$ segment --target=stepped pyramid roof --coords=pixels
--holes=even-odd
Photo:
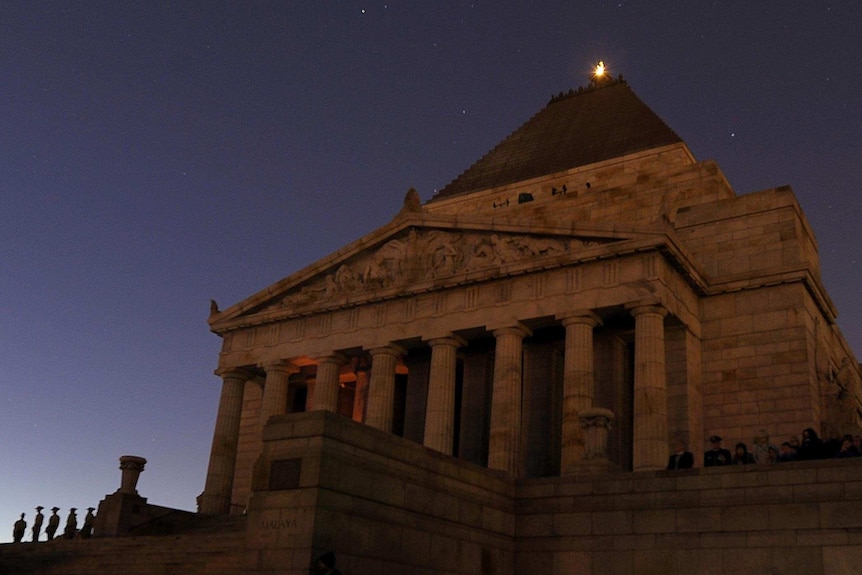
[[[681,138],[636,95],[621,77],[592,82],[590,86],[556,96],[541,110],[435,195],[431,201],[518,182],[654,148],[681,142]]]

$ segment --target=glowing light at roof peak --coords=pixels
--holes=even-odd
[[[605,65],[603,61],[599,61],[595,69],[595,75],[596,77],[600,77],[604,75],[606,70],[605,69]]]

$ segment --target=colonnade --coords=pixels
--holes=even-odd
[[[665,468],[668,451],[668,422],[664,319],[668,312],[663,307],[652,303],[627,306],[635,322],[632,467],[634,471]],[[578,414],[594,408],[595,387],[593,331],[602,324],[601,317],[589,310],[556,315],[565,329],[565,339],[560,458],[560,470],[563,475],[576,473],[585,456],[584,434]],[[493,330],[495,349],[487,466],[517,477],[520,462],[523,340],[533,334],[525,325],[515,324]],[[207,514],[225,514],[229,513],[245,381],[253,375],[243,368],[220,371],[223,382],[205,489],[199,500],[199,512]],[[468,343],[454,333],[426,340],[431,350],[430,370],[423,444],[445,454],[452,454],[455,425],[457,351]],[[407,351],[395,343],[369,350],[372,359],[365,419],[366,425],[392,432],[397,365]],[[334,352],[318,358],[315,388],[308,409],[337,411],[340,368],[350,360],[345,354]],[[260,413],[262,423],[286,410],[289,376],[299,369],[285,361],[262,366],[266,374]]]

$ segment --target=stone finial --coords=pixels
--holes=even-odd
[[[613,412],[603,408],[594,407],[579,411],[578,416],[581,426],[584,430],[585,450],[584,460],[607,460],[607,445],[608,435],[614,416]]]
[[[212,298],[210,301],[210,316],[214,315],[219,313],[218,305],[216,301]]]
[[[406,193],[403,206],[399,213],[400,214],[413,213],[417,213],[422,211],[421,199],[418,192],[412,187]]]
[[[128,455],[120,456],[120,468],[122,471],[121,488],[117,492],[137,495],[136,485],[140,474],[144,469],[147,460],[142,457]]]

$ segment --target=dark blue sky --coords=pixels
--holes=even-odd
[[[192,509],[203,485],[220,385],[214,374],[220,342],[206,327],[210,297],[225,308],[389,221],[412,185],[427,199],[546,104],[552,94],[585,84],[592,65],[600,58],[684,139],[699,159],[716,159],[738,194],[791,184],[819,240],[824,282],[840,312],[839,325],[858,354],[862,348],[860,193],[862,186],[862,45],[857,34],[862,12],[859,2],[759,3],[514,1],[306,2],[38,2],[7,0],[0,4],[0,248],[0,517],[0,541],[10,540],[12,521],[37,505],[86,508],[119,486],[118,456],[132,453],[149,459],[138,490],[153,503]]]

